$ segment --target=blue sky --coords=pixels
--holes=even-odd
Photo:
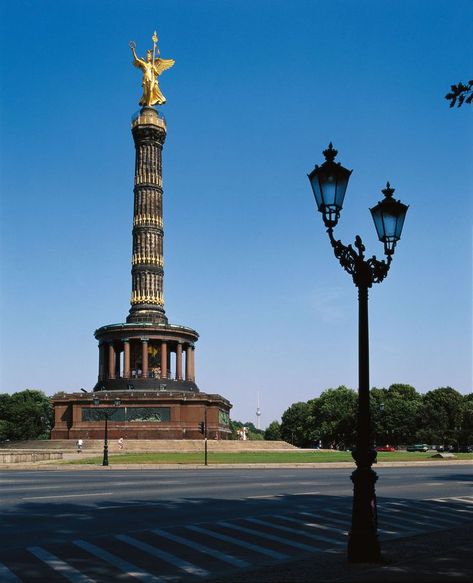
[[[279,417],[292,402],[312,398],[330,386],[357,386],[357,299],[355,285],[334,259],[305,174],[324,159],[321,152],[331,140],[339,151],[338,160],[353,171],[336,235],[348,244],[360,233],[370,254],[383,255],[368,211],[382,196],[380,191],[389,179],[399,198],[410,207],[389,277],[370,292],[371,385],[380,387],[403,381],[423,392],[448,384],[463,393],[472,392],[472,107],[450,110],[443,97],[452,83],[469,80],[473,74],[471,31],[473,4],[469,1],[239,1],[34,1],[17,0],[2,7],[1,106],[1,317],[0,388],[4,393],[35,387],[49,394],[94,386],[99,358],[93,331],[102,325],[123,321],[129,310],[134,151],[129,125],[141,94],[139,71],[132,66],[128,42],[134,38],[140,56],[150,47],[153,30],[157,28],[162,58],[175,58],[176,64],[161,77],[168,131],[164,154],[165,288],[166,312],[171,322],[194,327],[201,335],[196,352],[197,381],[202,391],[221,393],[234,403],[232,418],[255,421],[256,392],[261,394],[262,426]]]

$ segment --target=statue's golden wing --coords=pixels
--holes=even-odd
[[[157,58],[154,62],[154,66],[156,75],[159,75],[164,71],[170,68],[174,65],[175,61],[172,59],[165,59]]]

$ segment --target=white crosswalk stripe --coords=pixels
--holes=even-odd
[[[300,528],[294,528],[278,524],[265,520],[254,518],[247,518],[246,520],[252,523],[268,527],[285,532],[294,534],[315,540],[320,542],[320,538],[317,534],[305,532]],[[312,550],[322,551],[324,549],[321,547],[317,547],[313,546]]]
[[[86,541],[78,539],[72,543],[100,559],[114,566],[128,576],[130,576],[146,583],[160,583],[165,581],[178,580],[178,577],[157,577],[149,573],[128,561],[97,546]]]
[[[346,513],[345,513],[331,509],[324,509],[324,519],[327,518],[331,522],[344,526],[348,530],[350,526],[349,523],[349,519],[346,518]],[[395,535],[399,534],[399,531],[395,531],[382,528],[378,528],[379,533],[389,535]],[[344,516],[346,520],[335,518],[331,516],[333,514],[339,516]],[[328,518],[325,514],[329,514]]]
[[[49,566],[49,567],[58,572],[73,583],[96,583],[95,580],[88,577],[70,565],[70,564],[51,553],[40,547],[28,547],[28,551],[34,555]]]
[[[217,524],[226,528],[237,531],[263,538],[280,543],[284,545],[297,548],[306,551],[310,552],[314,550],[311,546],[278,536],[278,535],[271,534],[253,529],[240,526],[242,525],[231,524],[224,521],[217,522]]]
[[[291,512],[258,514],[222,521],[172,526],[139,531],[136,535],[119,534],[87,540],[77,539],[65,546],[57,545],[50,549],[37,546],[27,547],[27,551],[41,561],[45,574],[51,569],[72,583],[94,583],[98,573],[104,572],[111,577],[121,577],[146,583],[177,583],[191,578],[230,577],[235,570],[259,566],[269,559],[282,561],[310,554],[336,552],[347,544],[347,532],[351,524],[351,509],[344,503],[333,503],[329,506],[305,510],[306,506],[298,506]],[[473,519],[473,496],[457,496],[425,500],[378,499],[379,531],[381,541],[424,533],[439,529],[446,529]],[[0,582],[21,583],[24,565],[4,555],[0,563]],[[113,551],[113,538],[141,552]],[[89,553],[90,565],[84,574],[81,565],[88,565],[83,553]],[[78,557],[74,552],[72,545],[82,550]],[[132,562],[122,556],[133,557]]]
[[[270,557],[276,559],[281,560],[288,559],[290,556],[279,552],[264,548],[262,546],[253,544],[227,535],[198,526],[188,525],[186,528],[193,531],[227,542]]]
[[[7,567],[1,563],[0,564],[0,580],[4,583],[20,583],[21,580]]]
[[[205,577],[209,575],[208,571],[202,568],[196,566],[189,562],[184,560],[179,557],[136,539],[126,535],[114,535],[119,540],[135,547],[145,552],[173,565],[179,569],[189,574],[201,577]]]
[[[152,529],[151,532],[183,545],[188,546],[203,553],[240,568],[246,568],[250,566],[248,562],[238,559],[231,555],[211,548],[196,542],[160,529]]]

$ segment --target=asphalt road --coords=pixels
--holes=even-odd
[[[229,564],[235,569],[306,555],[312,549],[325,554],[344,547],[350,512],[352,488],[348,469],[243,469],[212,470],[137,470],[32,472],[22,471],[5,471],[0,478],[0,508],[2,519],[2,546],[0,554],[0,579],[6,581],[15,573],[21,580],[96,581],[117,580],[117,563],[107,571],[101,563],[114,557],[133,556],[135,561],[121,563],[119,580],[155,580],[158,567],[173,580],[204,579],[227,570]],[[455,527],[473,521],[473,466],[454,466],[377,468],[381,536],[395,538]],[[94,551],[96,564],[86,559]]]

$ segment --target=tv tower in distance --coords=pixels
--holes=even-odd
[[[257,395],[257,400],[256,419],[256,427],[259,431],[260,427],[260,419],[261,415],[260,404],[260,394],[258,390]]]

